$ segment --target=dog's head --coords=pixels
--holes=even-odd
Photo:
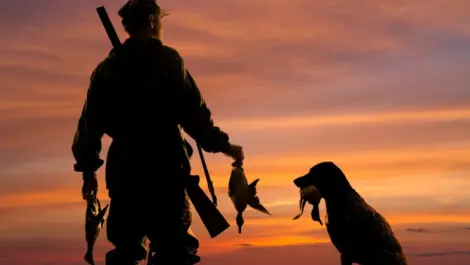
[[[310,203],[313,207],[311,215],[312,219],[319,222],[322,226],[322,222],[320,218],[319,208],[319,204],[322,198],[328,199],[334,196],[336,192],[341,192],[342,189],[346,188],[350,188],[350,185],[342,171],[332,162],[322,162],[312,167],[306,175],[299,177],[294,180],[294,184],[300,189],[300,207],[301,211],[294,219],[298,219],[302,215],[306,202]]]

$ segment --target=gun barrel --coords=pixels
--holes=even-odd
[[[114,48],[120,47],[121,43],[121,42],[115,30],[104,6],[99,6],[101,7],[96,8],[96,10],[102,23],[109,38]]]

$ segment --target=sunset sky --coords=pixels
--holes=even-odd
[[[258,191],[261,200],[274,216],[266,216],[249,208],[245,214],[244,234],[237,235],[234,209],[227,195],[230,159],[222,155],[205,154],[215,186],[221,210],[232,225],[230,230],[211,240],[196,214],[192,229],[201,241],[202,264],[321,265],[339,264],[339,255],[329,241],[325,228],[311,221],[307,213],[298,221],[291,220],[298,212],[298,191],[291,181],[320,161],[333,161],[342,168],[356,190],[390,221],[413,265],[470,265],[470,2],[466,0],[356,0],[265,0],[211,1],[161,0],[160,5],[173,13],[164,19],[163,42],[180,52],[213,113],[216,124],[229,133],[233,143],[243,145],[245,153],[245,170],[250,181],[259,178]],[[70,148],[92,70],[107,55],[111,46],[95,10],[96,6],[105,5],[122,41],[127,38],[116,12],[125,1],[23,0],[0,1],[0,263],[12,265],[34,264],[43,265],[84,264],[84,204],[80,195],[81,175],[73,172],[73,159]],[[110,247],[103,232],[97,246],[97,259],[101,265],[105,253]],[[101,199],[108,200],[104,184],[104,170],[99,170]],[[199,158],[196,152],[192,163],[195,173],[203,175]],[[107,148],[110,139],[103,138]]]

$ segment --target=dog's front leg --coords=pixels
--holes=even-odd
[[[353,264],[353,260],[349,255],[345,254],[341,254],[341,265],[351,265]]]

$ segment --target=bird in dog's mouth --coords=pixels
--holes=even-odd
[[[307,202],[311,204],[313,207],[311,214],[312,221],[316,221],[320,223],[320,225],[324,225],[323,224],[320,217],[319,206],[322,197],[320,192],[314,185],[310,185],[299,189],[301,190],[300,191],[300,202],[299,200],[300,213],[293,218],[295,220],[299,219],[303,214],[305,206]]]

